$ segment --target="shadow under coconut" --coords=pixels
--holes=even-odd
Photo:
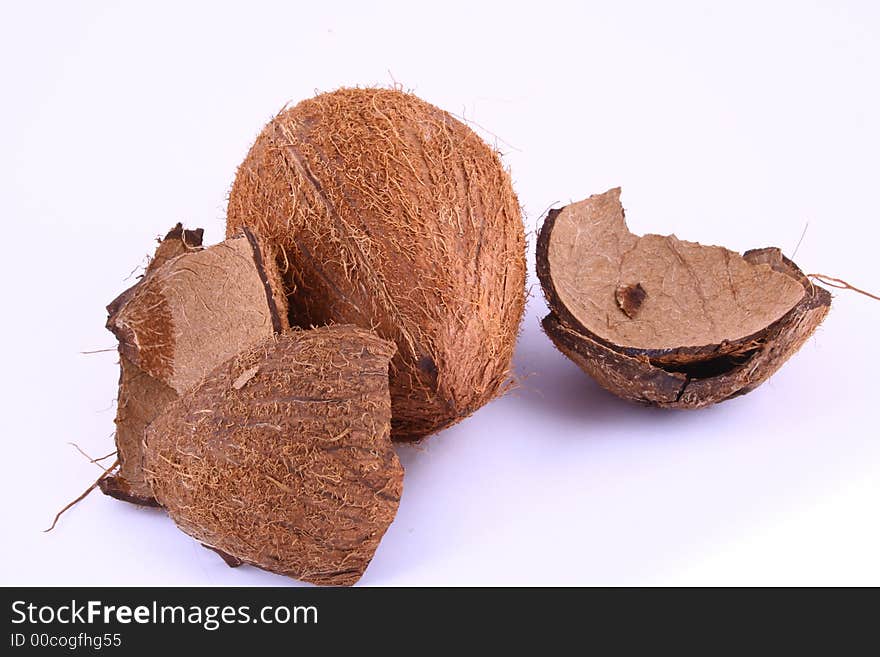
[[[397,516],[389,528],[361,581],[362,585],[380,585],[405,581],[410,577],[421,578],[446,562],[451,554],[460,548],[459,541],[467,526],[464,516],[468,506],[477,503],[480,475],[487,465],[479,456],[482,448],[476,434],[482,433],[478,423],[471,417],[418,443],[404,443],[394,445],[405,471],[403,493]]]
[[[634,412],[656,410],[640,407],[620,399],[605,390],[558,350],[544,333],[537,317],[529,317],[525,320],[514,358],[514,367],[520,383],[510,394],[521,403],[535,406],[537,412],[544,414],[549,413],[560,419],[578,420],[588,423],[602,423],[621,420],[627,415]]]
[[[586,476],[590,476],[589,464],[604,453],[622,446],[624,451],[645,452],[643,459],[675,451],[677,443],[712,440],[710,436],[680,430],[705,421],[712,410],[684,411],[637,406],[608,393],[558,351],[542,331],[536,317],[526,318],[514,358],[514,367],[520,381],[518,387],[477,411],[474,415],[420,443],[395,446],[406,473],[400,509],[360,583],[368,586],[410,581],[467,584],[472,576],[482,583],[505,581],[504,575],[494,572],[492,560],[481,560],[480,543],[492,544],[493,538],[482,533],[515,535],[521,523],[540,525],[546,520],[539,514],[529,519],[530,507],[515,482],[550,479],[573,463],[583,463]],[[472,555],[482,574],[460,571],[468,567],[463,555]],[[586,506],[600,495],[585,488],[583,502]],[[600,579],[604,566],[598,560],[595,577]],[[643,449],[653,443],[654,451]]]
[[[685,440],[676,429],[704,419],[706,411],[682,411],[644,407],[620,399],[604,390],[559,351],[541,329],[539,318],[530,312],[523,324],[512,363],[520,384],[502,399],[494,401],[461,423],[419,442],[395,446],[405,470],[404,489],[399,511],[359,584],[368,586],[423,580],[457,582],[462,575],[449,571],[452,563],[460,564],[460,554],[473,552],[479,556],[480,531],[514,533],[517,521],[504,511],[511,505],[498,497],[512,481],[526,481],[537,472],[558,472],[560,464],[603,448],[602,444],[652,442],[665,452],[664,442]],[[299,582],[259,572],[260,583],[295,586]],[[540,523],[538,515],[531,522]],[[547,459],[540,455],[555,454]]]
[[[621,399],[604,389],[555,347],[549,337],[544,334],[537,316],[526,317],[514,357],[514,368],[519,381],[518,387],[509,393],[520,403],[533,406],[536,412],[552,416],[556,419],[571,422],[583,422],[584,427],[613,426],[617,429],[643,426],[649,423],[654,427],[691,421],[712,411],[714,407],[695,410],[667,409],[645,406]]]

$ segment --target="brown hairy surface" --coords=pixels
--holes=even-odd
[[[398,508],[404,474],[390,441],[391,405],[388,386],[388,366],[396,347],[365,330],[348,325],[306,330],[295,330],[273,337],[214,369],[199,385],[168,408],[146,431],[145,468],[156,497],[183,531],[225,556],[228,563],[243,562],[317,584],[350,585],[360,579]]]
[[[235,353],[288,326],[285,301],[279,276],[272,254],[263,263],[263,246],[254,234],[243,234],[207,249],[201,248],[202,230],[184,230],[179,223],[160,243],[142,279],[115,299],[108,307],[108,328],[119,338],[120,374],[116,422],[116,441],[120,462],[120,470],[100,480],[99,485],[104,493],[123,500],[146,505],[156,505],[142,471],[142,444],[144,429],[168,404],[193,385],[209,370]]]
[[[177,394],[165,384],[142,371],[124,356],[120,347],[120,374],[117,404],[115,439],[120,466],[117,471],[101,479],[98,484],[103,493],[121,500],[148,506],[156,506],[152,493],[143,476],[141,444],[145,427],[154,419],[165,405],[177,398]],[[193,230],[185,229],[179,222],[160,241],[140,281],[126,290],[106,307],[111,316],[131,298],[143,280],[170,260],[184,254],[201,250],[203,233],[201,228]]]
[[[509,379],[510,362],[525,302],[525,238],[518,201],[498,156],[473,131],[447,113],[405,92],[386,89],[341,89],[302,102],[276,116],[262,132],[239,169],[228,203],[227,234],[232,235],[243,226],[251,226],[280,247],[279,263],[289,297],[291,322],[304,327],[334,323],[349,323],[372,329],[398,346],[391,366],[392,434],[398,440],[418,439],[459,421],[497,395]]]
[[[104,493],[118,499],[148,506],[156,506],[153,494],[143,476],[142,461],[142,442],[145,429],[166,406],[179,397],[173,389],[133,365],[124,355],[120,353],[120,376],[116,420],[116,445],[121,465],[117,472],[101,479],[99,486]]]
[[[170,260],[186,253],[201,250],[203,243],[203,236],[204,232],[202,228],[192,229],[186,229],[179,223],[160,240],[154,255],[146,268],[145,275],[150,274]]]
[[[826,316],[832,299],[827,291],[812,284],[777,248],[754,250],[741,255],[721,247],[700,245],[668,236],[631,234],[626,226],[618,188],[549,213],[538,238],[537,271],[551,310],[542,325],[557,347],[606,388],[621,397],[651,405],[690,408],[700,407],[749,392],[773,374],[805,341]]]
[[[119,339],[121,352],[143,371],[170,386],[179,394],[188,390],[216,365],[242,350],[287,327],[283,294],[279,274],[263,271],[264,259],[256,237],[251,233],[238,235],[212,247],[177,256],[146,276],[120,306],[113,308],[107,326]],[[274,257],[268,257],[268,265],[274,269]],[[273,281],[278,292],[272,293]]]

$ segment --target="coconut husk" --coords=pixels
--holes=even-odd
[[[497,395],[508,379],[511,359],[525,300],[525,236],[518,202],[499,157],[472,130],[447,113],[405,92],[386,89],[341,89],[302,102],[276,116],[263,131],[239,169],[228,203],[227,234],[251,225],[278,246],[289,300],[292,324],[304,326],[351,322],[397,343],[398,350],[391,367],[392,434],[396,440],[418,439],[459,421]]]
[[[706,246],[669,236],[631,234],[627,228],[618,188],[549,213],[540,233],[537,248],[537,270],[550,310],[542,325],[557,347],[606,388],[621,397],[650,405],[689,408],[704,406],[746,393],[765,381],[801,346],[826,316],[832,299],[828,291],[811,283],[797,267],[776,248],[755,249],[742,255],[719,246]]]
[[[120,375],[117,405],[115,441],[120,463],[119,470],[99,480],[99,488],[107,495],[125,501],[146,506],[157,506],[152,493],[143,475],[142,464],[142,441],[145,428],[165,406],[179,397],[173,389],[141,370],[120,353]]]
[[[140,369],[171,387],[179,394],[188,390],[216,365],[242,350],[287,327],[285,299],[273,258],[264,258],[265,247],[248,228],[242,233],[214,246],[176,257],[146,276],[121,304],[111,305],[107,326],[118,338],[120,351]]]
[[[117,471],[100,479],[98,485],[103,493],[121,500],[146,506],[157,506],[147,483],[143,477],[141,444],[145,428],[165,405],[178,397],[170,387],[142,371],[120,352],[120,376],[118,389],[115,439],[120,465]],[[111,317],[129,300],[143,279],[171,260],[181,255],[202,249],[203,229],[185,229],[179,222],[161,239],[140,281],[123,292],[106,307]]]
[[[146,268],[144,275],[148,275],[169,261],[181,255],[195,251],[202,250],[204,230],[200,228],[194,229],[186,229],[178,222],[159,242],[155,253]]]
[[[108,307],[108,328],[118,337],[121,369],[116,418],[116,440],[120,461],[120,470],[100,480],[99,486],[104,493],[123,500],[144,505],[156,505],[142,471],[142,444],[144,428],[172,401],[199,381],[205,373],[234,354],[288,327],[285,301],[274,256],[264,257],[266,247],[252,232],[248,231],[207,249],[201,247],[202,231],[184,230],[179,223],[161,242],[142,279],[115,299]]]
[[[273,337],[216,368],[199,385],[172,404],[146,429],[145,468],[155,496],[182,530],[217,552],[231,565],[248,564],[321,585],[351,585],[361,577],[398,508],[404,471],[391,445],[388,370],[395,346],[365,330],[348,325],[294,331]]]

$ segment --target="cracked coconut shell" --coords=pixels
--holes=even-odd
[[[222,555],[231,566],[244,562],[278,573],[322,585],[351,585],[361,577],[397,510],[402,490],[403,470],[390,441],[390,405],[388,370],[395,346],[368,331],[348,325],[305,330],[295,330],[273,337],[216,368],[199,385],[172,404],[147,429],[145,441],[145,469],[157,499],[182,530]]]
[[[625,399],[660,407],[697,408],[748,393],[772,375],[809,337],[827,314],[832,299],[828,291],[815,285],[776,248],[754,249],[742,255],[724,248],[683,241],[674,236],[634,235],[627,228],[618,188],[550,212],[540,232],[537,247],[537,272],[551,311],[543,320],[544,330],[560,350],[609,391]]]
[[[369,328],[398,346],[391,368],[392,434],[396,440],[418,439],[461,420],[498,394],[509,379],[510,362],[525,302],[525,239],[519,204],[498,155],[469,128],[443,111],[410,94],[390,89],[341,89],[302,102],[276,116],[262,131],[237,173],[228,204],[228,234],[250,225],[279,246],[292,322],[304,327],[334,323],[349,323]]]
[[[200,380],[208,371],[234,354],[288,327],[285,302],[274,257],[264,258],[265,247],[250,230],[205,250],[201,246],[203,232],[184,230],[179,223],[161,242],[142,279],[122,294],[108,306],[108,328],[118,337],[121,369],[116,415],[116,442],[120,463],[119,471],[102,479],[99,485],[104,493],[123,500],[145,505],[156,504],[142,471],[142,442],[145,428],[170,403]]]

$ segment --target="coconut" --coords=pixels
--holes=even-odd
[[[116,418],[116,441],[120,464],[119,471],[102,479],[99,484],[104,493],[120,499],[145,505],[155,505],[152,493],[142,475],[142,444],[144,428],[172,401],[195,384],[211,369],[237,353],[288,327],[286,305],[274,256],[264,257],[266,246],[249,230],[207,249],[201,249],[202,231],[187,231],[179,223],[161,242],[142,279],[122,294],[108,306],[108,328],[118,337],[121,369]]]
[[[120,374],[117,403],[115,442],[120,465],[117,471],[100,479],[98,485],[103,493],[121,500],[146,506],[157,506],[148,484],[144,479],[142,467],[142,444],[144,430],[166,406],[177,398],[175,390],[141,370],[120,353]]]
[[[167,385],[145,373],[120,353],[120,375],[118,387],[115,439],[120,466],[116,472],[102,478],[98,484],[103,493],[118,499],[147,506],[155,506],[156,502],[143,477],[141,451],[140,446],[145,428],[158,414],[164,406],[177,398],[176,392]],[[119,295],[107,308],[110,316],[133,295],[140,282],[170,260],[185,253],[202,250],[203,229],[185,229],[179,222],[161,239],[141,281]]]
[[[559,349],[607,389],[620,397],[653,406],[697,408],[747,393],[771,376],[806,341],[830,310],[831,297],[827,290],[815,285],[777,248],[756,249],[742,255],[719,246],[706,246],[669,236],[651,235],[635,236],[627,229],[618,188],[550,212],[540,231],[537,248],[537,271],[551,312],[543,320],[543,328]]]
[[[386,89],[342,89],[304,101],[278,114],[262,131],[237,173],[228,202],[227,232],[231,235],[245,226],[253,227],[279,247],[280,264],[289,297],[291,323],[304,327],[345,322],[372,329],[398,345],[391,367],[392,433],[397,440],[417,439],[457,422],[496,396],[508,380],[511,358],[525,302],[525,239],[519,204],[498,155],[467,127],[447,113],[405,92]]]
[[[361,577],[397,510],[402,489],[403,470],[390,441],[390,401],[387,372],[395,346],[365,330],[348,325],[294,331],[273,337],[214,369],[202,382],[171,405],[148,427],[145,436],[145,470],[155,496],[181,529],[221,555],[231,565],[246,563],[317,584],[350,585]]]

